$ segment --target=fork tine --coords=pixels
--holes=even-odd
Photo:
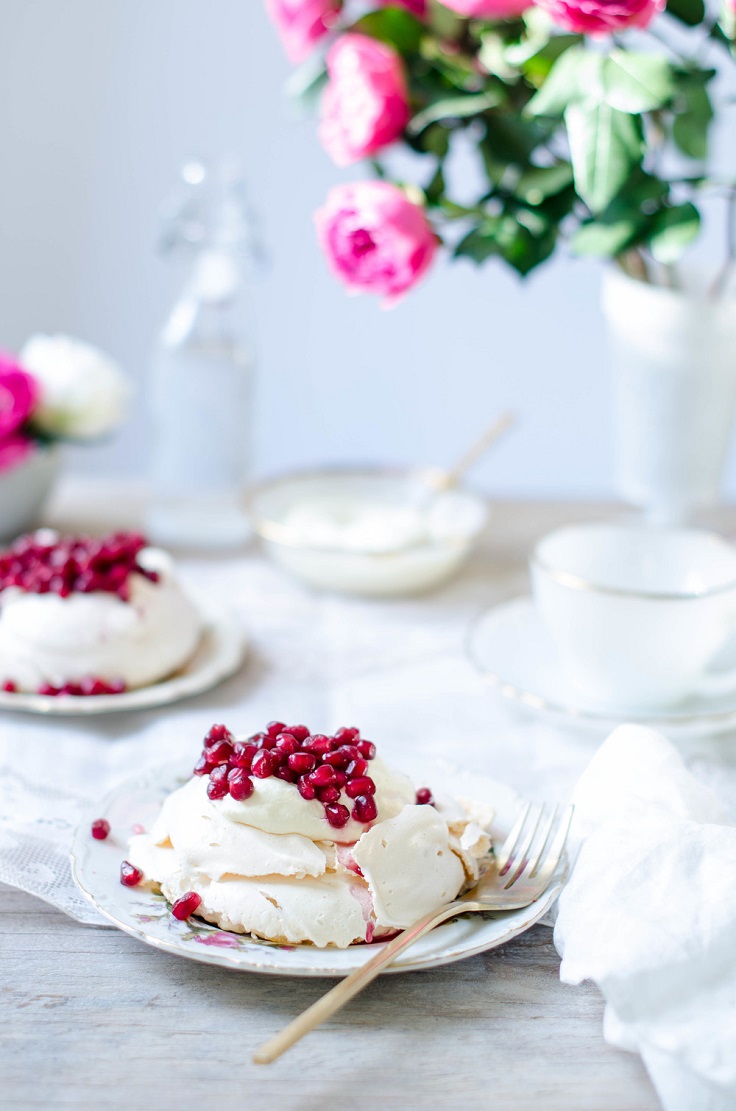
[[[526,870],[526,874],[528,878],[533,878],[535,875],[544,852],[549,842],[551,834],[556,822],[559,809],[558,804],[555,804],[545,828],[537,843],[537,850],[535,854],[530,856]]]
[[[557,867],[566,842],[575,807],[570,804],[564,811],[551,846],[536,876],[536,882],[543,884],[548,883]]]
[[[520,836],[522,831],[531,807],[531,802],[528,802],[522,809],[513,827],[500,850],[496,855],[496,865],[499,874],[503,874],[509,862],[512,853]]]
[[[530,826],[523,842],[514,856],[513,861],[506,874],[507,881],[504,886],[507,890],[517,880],[522,872],[526,870],[528,862],[528,855],[544,813],[542,806],[536,806],[532,809]]]

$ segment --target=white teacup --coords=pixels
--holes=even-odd
[[[736,688],[736,672],[709,671],[724,642],[736,631],[736,549],[714,533],[695,529],[641,527],[623,524],[588,524],[561,528],[545,536],[537,545],[530,562],[535,604],[545,625],[554,640],[571,681],[588,696],[605,703],[644,709],[665,708],[697,694],[719,694]]]

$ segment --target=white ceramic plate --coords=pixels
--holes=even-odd
[[[119,867],[126,854],[127,840],[136,825],[149,828],[165,796],[190,776],[190,768],[159,769],[129,780],[116,789],[76,832],[71,855],[72,872],[77,885],[100,913],[121,929],[154,947],[194,960],[240,970],[305,977],[344,976],[366,961],[376,946],[354,946],[346,950],[301,945],[283,946],[228,932],[193,918],[181,923],[174,919],[163,896],[120,885]],[[472,914],[440,926],[409,949],[387,971],[398,972],[437,967],[494,948],[524,932],[545,915],[561,889],[565,869],[561,866],[553,883],[540,900],[528,908],[501,914]],[[511,789],[475,774],[468,774],[443,764],[421,772],[421,782],[441,782],[445,793],[470,795],[496,808],[492,833],[498,841],[503,840],[519,810],[520,799]],[[111,823],[111,835],[104,841],[93,840],[90,830],[91,817],[104,817]]]
[[[736,693],[692,697],[676,708],[645,712],[626,705],[602,704],[589,699],[571,685],[552,642],[537,613],[531,596],[522,596],[484,611],[470,628],[468,636],[468,653],[479,671],[504,697],[514,700],[533,710],[564,718],[599,729],[611,729],[623,722],[634,722],[665,730],[670,737],[722,732],[731,729],[736,723]],[[729,663],[724,649],[723,666]]]
[[[203,632],[197,649],[186,665],[171,677],[149,686],[113,695],[81,696],[51,696],[0,691],[0,710],[11,710],[53,716],[95,715],[152,708],[170,704],[210,689],[237,671],[243,660],[246,644],[242,631],[234,621],[225,615],[205,615]]]

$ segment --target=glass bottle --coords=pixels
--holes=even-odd
[[[147,519],[148,535],[154,543],[210,549],[241,546],[251,535],[242,499],[252,455],[254,351],[248,281],[256,249],[241,176],[233,164],[224,164],[211,174],[201,162],[188,162],[182,169],[183,184],[165,216],[163,245],[167,253],[183,255],[187,263],[187,278],[156,343],[150,375],[149,404],[153,433],[150,470],[151,494]]]

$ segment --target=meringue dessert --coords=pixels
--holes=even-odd
[[[127,886],[141,885],[166,896],[177,919],[195,915],[224,929],[283,944],[345,947],[390,936],[475,883],[492,846],[486,828],[493,814],[473,803],[434,800],[428,788],[416,791],[408,777],[387,767],[357,729],[342,728],[332,736],[310,733],[306,726],[271,722],[263,732],[239,741],[222,724],[211,727],[192,779],[168,796],[150,830],[132,836],[120,880]]]
[[[93,695],[118,693],[155,683],[177,671],[194,653],[202,632],[200,615],[177,581],[170,556],[159,549],[148,547],[144,537],[133,533],[116,533],[101,539],[78,536],[61,537],[51,530],[41,530],[18,539],[9,549],[0,552],[0,683],[4,690],[45,694]]]

